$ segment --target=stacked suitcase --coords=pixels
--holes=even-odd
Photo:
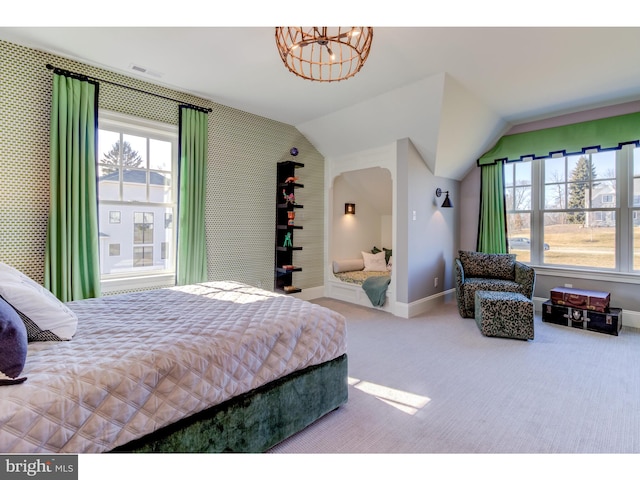
[[[610,307],[610,296],[609,292],[604,292],[558,287],[551,290],[551,299],[543,303],[542,310],[542,320],[546,322],[618,336],[622,326],[622,309]]]

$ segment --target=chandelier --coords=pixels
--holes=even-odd
[[[373,27],[276,27],[275,32],[276,44],[280,55],[286,67],[294,74],[309,80],[324,82],[338,81],[352,77],[359,72],[368,57],[373,36]]]

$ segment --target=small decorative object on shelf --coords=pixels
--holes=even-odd
[[[296,169],[304,167],[303,164],[291,160],[277,163],[277,187],[275,240],[276,238],[274,289],[288,294],[300,292],[300,288],[293,286],[293,274],[303,269],[295,265],[293,257],[296,252],[303,249],[299,246],[295,246],[294,232],[304,227],[295,224],[296,210],[304,207],[296,201],[295,189],[305,187],[298,182],[300,177],[296,175]],[[293,158],[298,155],[298,148],[293,147],[289,152]]]
[[[287,232],[284,239],[283,247],[292,247],[291,232]]]
[[[288,194],[284,188],[282,191],[282,192],[286,203],[289,204],[295,205],[295,196],[293,192]]]

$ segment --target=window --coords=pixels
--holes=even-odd
[[[133,248],[133,264],[134,268],[139,267],[145,267],[153,265],[153,246],[147,246],[139,247],[137,246]]]
[[[173,219],[176,212],[177,127],[110,112],[101,111],[99,115],[98,147],[99,213],[101,237],[104,241],[101,262],[102,280],[113,280],[160,274],[172,274],[175,270],[175,233],[167,219]]]
[[[153,212],[134,212],[134,233],[133,244],[153,244],[153,236],[154,216]]]
[[[508,163],[504,165],[509,251],[516,254],[518,260],[538,265],[618,272],[640,273],[640,153],[640,148],[628,144],[620,150],[595,152],[537,160]]]

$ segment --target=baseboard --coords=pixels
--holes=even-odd
[[[448,301],[455,300],[455,289],[450,289],[410,303],[396,302],[396,315],[405,318],[411,318],[429,311],[439,305]]]
[[[292,295],[300,299],[308,301],[323,297],[325,294],[325,290],[323,285],[318,287],[313,287],[304,289],[300,292],[293,294]]]
[[[640,312],[628,310],[622,310],[622,326],[625,327],[640,329]],[[541,314],[542,310],[542,304],[548,300],[548,298],[533,297],[534,304],[534,308],[537,313]]]

